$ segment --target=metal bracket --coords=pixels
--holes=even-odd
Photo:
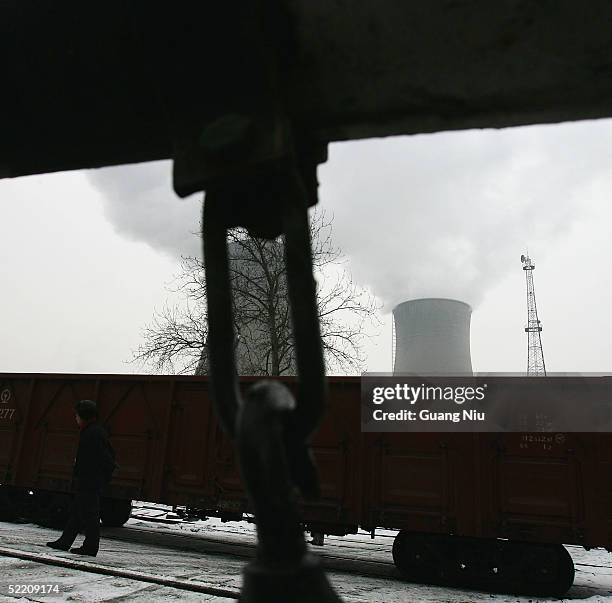
[[[308,197],[299,170],[295,167],[281,174],[273,174],[270,187],[283,191],[284,204],[278,203],[279,196],[267,203],[259,214],[247,211],[236,211],[245,200],[231,191],[209,190],[204,204],[203,235],[209,325],[208,340],[213,399],[222,425],[231,436],[236,438],[242,474],[255,515],[259,540],[257,559],[246,568],[242,601],[250,603],[277,601],[300,601],[335,602],[339,600],[326,578],[317,558],[308,553],[294,494],[296,486],[307,499],[318,495],[318,480],[308,441],[324,413],[327,395],[323,355],[319,328],[307,211]],[[227,229],[237,225],[245,226],[258,235],[277,236],[279,228],[285,238],[285,258],[297,356],[299,383],[297,401],[284,384],[269,380],[256,383],[243,400],[239,391],[234,350],[234,334],[227,240]]]

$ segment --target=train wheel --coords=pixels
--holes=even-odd
[[[523,544],[518,546],[518,553],[520,557],[520,576],[527,592],[541,596],[556,596],[561,597],[572,586],[575,574],[574,565],[570,555],[563,545],[549,545]]]
[[[127,522],[130,517],[132,508],[132,501],[128,499],[120,499],[104,498],[101,500],[100,515],[102,524],[107,527],[121,527]]]
[[[394,563],[404,577],[412,581],[435,582],[439,580],[441,575],[440,553],[437,549],[435,539],[429,534],[401,530],[395,537],[392,551]]]
[[[574,565],[569,553],[562,545],[543,544],[410,532],[401,530],[396,537],[393,546],[393,558],[396,566],[407,579],[420,582],[452,585],[518,594],[561,597],[572,585],[574,578]]]
[[[563,595],[570,589],[573,584],[575,576],[575,570],[573,561],[567,549],[562,545],[556,545],[558,552],[557,577],[554,583],[554,587],[553,594],[559,597]]]

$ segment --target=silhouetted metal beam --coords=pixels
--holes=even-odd
[[[325,0],[286,0],[277,2],[288,13],[276,26],[276,44],[284,61],[282,82],[290,115],[312,138],[321,142],[475,127],[496,127],[612,116],[612,4],[606,0],[541,0],[537,2],[491,0],[391,0],[336,2]],[[0,39],[3,45],[0,175],[7,176],[159,159],[173,156],[172,128],[167,111],[168,103],[181,105],[187,117],[202,114],[220,89],[227,88],[234,66],[231,49],[240,46],[239,30],[226,16],[230,13],[201,2],[197,11],[188,3],[165,4],[166,13],[150,16],[148,3],[11,0],[0,3]]]

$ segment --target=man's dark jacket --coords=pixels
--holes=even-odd
[[[115,454],[109,442],[107,433],[104,427],[95,421],[93,421],[82,428],[79,441],[74,469],[74,476],[77,482],[75,487],[79,491],[85,491],[90,490],[101,491],[111,479],[115,464]]]

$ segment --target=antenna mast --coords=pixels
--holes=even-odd
[[[528,255],[521,255],[521,260],[526,277],[527,293],[527,326],[525,327],[528,337],[528,361],[527,374],[537,376],[546,376],[546,372],[541,337],[542,326],[538,318],[533,277],[533,272],[535,266]]]

